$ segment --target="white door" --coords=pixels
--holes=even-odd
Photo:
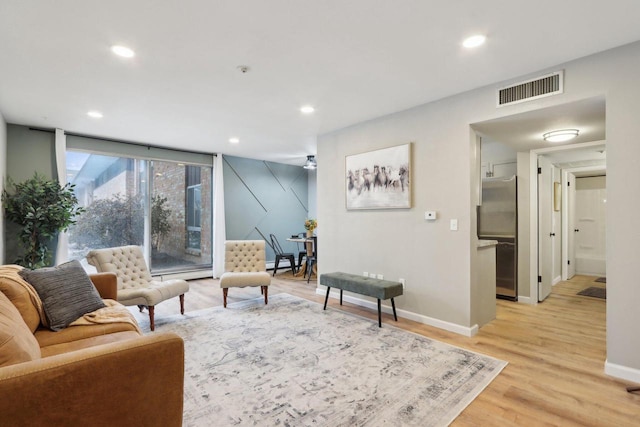
[[[576,264],[576,254],[575,245],[576,233],[580,232],[576,225],[576,179],[574,173],[568,173],[565,186],[567,197],[567,214],[568,224],[567,241],[568,245],[567,254],[567,280],[571,279],[575,274]]]
[[[552,283],[554,233],[552,231],[553,189],[553,166],[549,160],[543,156],[538,156],[538,163],[539,172],[538,177],[538,245],[539,249],[538,258],[538,273],[539,277],[538,290],[538,301],[543,301],[551,293]]]

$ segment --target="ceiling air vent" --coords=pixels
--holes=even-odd
[[[499,107],[527,101],[556,94],[563,93],[563,71],[558,71],[544,76],[498,89],[497,94],[497,106]]]

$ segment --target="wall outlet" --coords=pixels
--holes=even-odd
[[[363,272],[363,276],[368,277],[369,275],[369,273],[365,271]]]
[[[370,273],[369,276],[371,278],[376,278],[376,274],[374,273]]]
[[[383,274],[377,274],[377,279],[383,280],[384,278]]]
[[[405,288],[405,280],[404,278],[399,278],[398,280],[401,284],[404,291]]]

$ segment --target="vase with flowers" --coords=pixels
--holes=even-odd
[[[318,225],[316,219],[306,219],[304,225],[307,235],[307,237],[312,237],[315,229]]]

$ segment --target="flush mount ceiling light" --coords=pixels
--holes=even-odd
[[[101,112],[93,110],[94,111],[91,111],[87,112],[87,115],[92,118],[102,118],[103,116],[103,114]]]
[[[314,112],[315,111],[314,107],[307,105],[300,108],[300,111],[305,114],[310,114]]]
[[[111,51],[115,54],[122,57],[126,58],[130,58],[134,56],[135,56],[135,52],[131,49],[127,47],[120,45],[115,45],[111,47]]]
[[[578,136],[580,131],[576,129],[562,129],[564,130],[559,130],[548,132],[542,135],[544,140],[550,142],[562,142],[570,140]]]
[[[304,164],[303,168],[308,169],[312,169],[312,170],[317,168],[317,162],[314,155],[308,155],[307,158],[305,165]]]
[[[235,137],[233,137],[229,139],[229,143],[236,144],[238,144],[240,142],[239,138]]]
[[[478,47],[485,43],[486,39],[487,38],[483,35],[475,35],[465,39],[463,42],[463,46],[466,48],[473,48]]]

